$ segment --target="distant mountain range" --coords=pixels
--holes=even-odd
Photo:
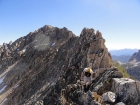
[[[118,61],[122,63],[127,63],[133,54],[139,50],[137,49],[122,49],[120,50],[111,50],[109,51],[112,57],[112,59]]]
[[[127,63],[131,57],[130,55],[119,55],[121,56],[112,55],[112,59],[116,61],[118,61],[122,63]]]
[[[119,50],[111,50],[109,51],[111,55],[121,56],[122,55],[126,55],[124,56],[128,55],[132,56],[133,54],[139,50],[140,49],[121,49]]]

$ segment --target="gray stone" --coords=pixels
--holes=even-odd
[[[91,105],[101,105],[101,104],[94,100],[91,102]]]
[[[123,78],[113,78],[113,82],[111,91],[112,90],[115,94],[116,92],[117,98],[118,96],[119,101],[130,104],[131,105],[138,104],[140,101],[140,83],[139,81],[131,80],[133,79]]]
[[[9,45],[12,45],[13,42],[11,41],[10,40]]]
[[[120,102],[115,105],[126,105],[122,102]]]
[[[109,102],[114,103],[116,99],[115,93],[111,92],[107,92],[103,94],[101,100],[102,98],[102,102]]]

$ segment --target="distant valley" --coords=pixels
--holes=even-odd
[[[120,50],[116,50],[110,51],[111,55],[113,60],[119,62],[121,65],[126,67],[128,73],[131,77],[140,81],[140,75],[139,77],[140,73],[140,50],[136,49],[124,49]]]
[[[122,63],[127,63],[131,57],[130,55],[119,55],[121,56],[112,55],[112,59],[118,61]]]

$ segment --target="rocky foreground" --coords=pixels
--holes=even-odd
[[[81,33],[79,37],[75,35],[65,27],[61,29],[56,27],[49,26],[45,26],[33,32],[30,32],[27,36],[19,38],[15,42],[11,42],[8,44],[4,43],[0,48],[0,104],[3,105],[136,105],[140,104],[140,82],[126,78],[123,78],[123,75],[115,68],[113,66],[111,57],[107,49],[104,44],[106,39],[103,39],[102,34],[97,30],[95,34],[94,29],[84,28]],[[82,82],[78,80],[80,79],[80,74],[84,68],[90,66],[96,72],[96,76],[93,81],[92,85],[90,89],[87,93],[82,93]]]

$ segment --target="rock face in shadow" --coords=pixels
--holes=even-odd
[[[0,48],[0,102],[4,105],[42,105],[40,104],[49,105],[62,105],[61,95],[61,91],[66,88],[71,84],[75,84],[80,77],[80,74],[83,69],[88,66],[91,66],[93,70],[100,68],[110,68],[112,65],[111,57],[107,49],[104,44],[106,39],[103,39],[102,35],[98,30],[95,34],[94,29],[84,28],[81,33],[80,36],[76,36],[70,31],[65,27],[61,29],[56,27],[49,26],[45,26],[33,32],[31,32],[26,36],[22,37],[18,39],[14,42],[10,42],[9,44],[4,43]],[[77,102],[75,97],[75,103]]]
[[[138,65],[130,67],[127,68],[128,73],[134,78],[140,81],[140,75],[139,77],[140,73],[140,63],[138,63]]]

